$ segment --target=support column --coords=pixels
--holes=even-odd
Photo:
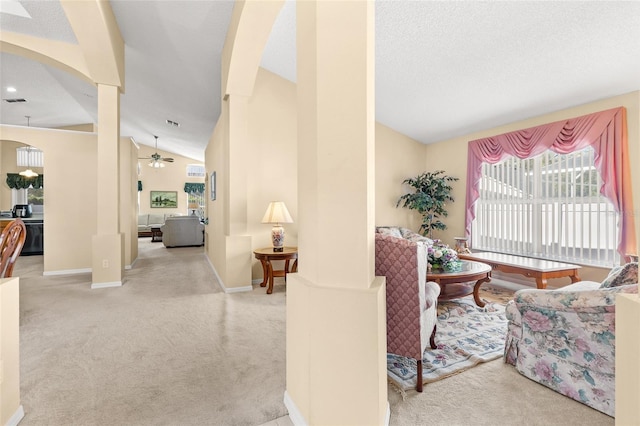
[[[616,424],[625,425],[637,424],[640,417],[640,407],[638,403],[640,395],[640,341],[637,336],[640,328],[640,297],[636,294],[617,294],[616,299],[616,312],[615,317],[616,331],[616,344],[615,367],[616,372],[622,372],[622,374],[616,374],[615,393],[615,414]]]
[[[287,292],[287,387],[285,403],[295,424],[340,424],[361,425],[385,424],[388,420],[386,368],[386,314],[384,277],[374,277],[374,100],[374,4],[370,1],[306,1],[297,3],[298,127],[299,273],[288,275]],[[346,364],[350,368],[336,368]]]
[[[92,237],[92,288],[121,286],[124,267],[124,244],[123,237],[119,230],[119,208],[120,204],[119,185],[120,111],[120,93],[118,87],[104,84],[98,84],[98,137],[97,162],[98,166],[97,181],[97,234]]]

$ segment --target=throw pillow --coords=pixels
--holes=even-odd
[[[384,235],[388,235],[399,238],[403,238],[398,227],[393,227],[379,226],[381,227],[376,227],[376,232],[377,232]]]
[[[402,237],[410,241],[415,242],[424,242],[428,245],[433,245],[433,240],[429,239],[429,238],[419,234],[407,228],[400,228],[400,231],[402,235]]]
[[[614,267],[609,274],[601,284],[600,288],[608,288],[631,284],[638,284],[638,262],[632,262],[620,266]]]

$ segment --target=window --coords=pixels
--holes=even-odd
[[[206,174],[205,167],[202,165],[189,164],[188,166],[187,164],[187,177],[205,177]]]
[[[557,154],[549,150],[539,156],[527,159],[520,159],[513,157],[496,164],[483,163],[480,184],[480,194],[472,227],[472,241],[475,249],[531,256],[540,258],[610,267],[619,264],[620,258],[616,250],[618,243],[618,216],[611,202],[600,194],[601,181],[594,164],[594,152],[591,147],[568,154]]]
[[[186,193],[187,198],[188,214],[190,215],[194,212],[200,218],[204,217],[204,207],[206,203],[205,194],[203,193],[191,192],[193,193]],[[188,206],[194,206],[195,204],[199,207],[193,212],[193,209]]]
[[[18,167],[44,167],[43,152],[36,148],[26,146],[16,148],[17,154],[17,159],[16,159]]]

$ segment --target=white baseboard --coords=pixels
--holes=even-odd
[[[253,279],[252,281],[252,285],[254,285],[261,284],[263,280],[264,279]]]
[[[307,426],[307,423],[303,416],[300,412],[296,405],[286,390],[285,389],[284,398],[284,403],[289,413],[289,417],[294,426]]]
[[[20,405],[14,414],[8,420],[6,424],[6,426],[17,426],[24,417],[25,413],[22,405]]]
[[[244,286],[242,287],[224,288],[224,292],[229,294],[234,293],[245,292],[249,292],[253,291],[253,287],[251,286]]]
[[[218,282],[225,293],[234,293],[252,291],[254,287],[248,286],[228,288],[225,286],[214,265],[211,262],[208,256],[204,256],[215,275]]]
[[[119,287],[123,286],[122,281],[115,281],[113,282],[93,283],[91,285],[91,289],[108,288],[115,287]]]
[[[73,275],[78,274],[91,273],[93,269],[89,268],[84,268],[82,269],[71,269],[67,270],[47,271],[43,272],[43,276],[47,276],[68,275]]]
[[[284,404],[287,409],[289,414],[289,418],[294,426],[307,426],[307,423],[303,416],[300,412],[296,405],[286,390],[285,389],[284,398]],[[390,406],[387,400],[387,407],[385,419],[385,426],[388,426],[390,421]]]

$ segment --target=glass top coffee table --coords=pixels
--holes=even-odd
[[[437,282],[442,290],[437,300],[449,300],[463,297],[472,294],[475,302],[479,307],[485,307],[485,302],[479,296],[478,292],[482,283],[490,281],[491,277],[491,266],[487,264],[475,261],[461,260],[462,265],[461,268],[455,271],[447,271],[434,269],[427,272],[427,280]]]

